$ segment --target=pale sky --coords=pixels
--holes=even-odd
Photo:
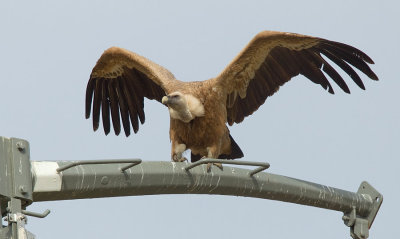
[[[399,182],[400,158],[399,57],[400,53],[399,6],[398,1],[319,1],[140,1],[13,1],[5,0],[0,3],[0,18],[1,40],[0,48],[1,82],[0,93],[1,99],[0,136],[24,138],[30,142],[32,160],[41,161],[140,158],[146,161],[170,161],[170,144],[168,136],[169,118],[166,108],[154,101],[145,101],[146,122],[135,136],[105,136],[102,130],[93,133],[91,121],[84,118],[84,95],[91,70],[103,51],[111,46],[119,46],[138,53],[169,69],[179,79],[185,81],[203,80],[216,76],[251,39],[254,35],[263,30],[287,31],[321,37],[353,45],[368,54],[377,63],[371,67],[381,80],[376,83],[360,73],[367,91],[360,90],[343,72],[352,94],[345,94],[334,84],[336,94],[332,95],[303,77],[297,77],[284,86],[255,113],[241,123],[230,128],[232,135],[245,154],[243,160],[270,162],[270,172],[355,192],[364,179],[384,195],[383,204],[370,231],[370,238],[393,238],[397,233],[400,191]],[[40,239],[61,238],[232,238],[289,238],[326,239],[349,238],[349,228],[343,224],[340,212],[262,199],[209,195],[159,195],[34,203],[28,210],[40,212],[50,208],[51,214],[45,219],[29,218],[27,228]]]

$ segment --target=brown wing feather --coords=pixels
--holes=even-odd
[[[138,119],[142,124],[145,122],[144,103],[144,97],[150,99],[154,99],[161,102],[162,97],[170,92],[178,81],[174,77],[168,70],[141,56],[127,50],[115,47],[112,47],[104,52],[93,69],[87,86],[86,95],[86,118],[90,117],[91,111],[93,111],[93,128],[96,132],[99,126],[100,116],[100,109],[102,113],[103,126],[105,134],[110,133],[110,114],[115,134],[118,135],[121,129],[121,121],[126,136],[130,136],[130,125],[136,134],[139,128]]]
[[[274,94],[280,87],[294,77],[300,74],[308,78],[313,82],[320,85],[329,92],[333,94],[333,89],[324,72],[346,93],[351,93],[345,81],[339,74],[322,56],[323,54],[347,73],[360,88],[365,89],[364,85],[357,73],[353,70],[351,66],[356,68],[375,81],[379,79],[366,63],[373,64],[372,59],[361,51],[351,46],[341,43],[314,37],[290,33],[266,31],[258,34],[219,75],[214,80],[214,84],[219,85],[218,89],[221,89],[227,96],[227,120],[230,125],[243,121],[246,116],[250,115],[260,107],[268,97]]]

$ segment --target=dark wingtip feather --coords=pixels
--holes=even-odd
[[[361,79],[355,71],[344,61],[337,56],[332,53],[326,49],[320,48],[321,52],[322,53],[332,61],[335,63],[350,76],[353,80],[361,89],[365,90],[365,88],[364,84]]]
[[[378,78],[374,72],[372,71],[367,63],[371,63],[372,61],[366,54],[355,48],[341,43],[331,42],[326,42],[324,43],[319,46],[339,57],[356,68],[358,69],[366,75],[373,80],[378,80]],[[342,46],[345,45],[345,47]]]
[[[374,64],[374,62],[367,54],[360,50],[352,46],[347,44],[334,41],[329,41],[327,40],[324,42],[335,47],[341,48],[343,51],[350,52],[360,58],[364,61],[370,64]]]
[[[139,114],[139,119],[142,125],[143,124],[145,123],[145,114],[143,108],[139,108],[138,110],[139,112],[138,116]]]
[[[107,127],[109,128],[104,127],[104,123],[103,126],[103,127],[105,135],[108,135],[110,131],[110,127]]]
[[[340,75],[329,63],[324,60],[323,71],[325,72],[330,76],[343,91],[347,93],[350,93],[350,91],[346,83]]]
[[[138,128],[133,128],[135,135],[138,131]]]
[[[121,87],[123,94],[124,100],[125,100],[128,107],[128,112],[130,120],[133,130],[135,134],[137,133],[139,128],[137,116],[137,111],[135,107],[136,104],[133,101],[134,96],[131,96],[129,82],[128,84],[127,79],[122,78],[120,84],[121,82]]]
[[[102,109],[102,119],[105,136],[106,134],[107,136],[110,131],[110,107],[108,99],[109,97],[108,90],[108,86],[106,81],[103,81],[102,88],[102,104],[101,102]]]
[[[332,94],[334,94],[334,91],[332,87],[330,85],[328,88],[328,92]]]
[[[99,125],[100,112],[101,104],[101,99],[102,87],[103,79],[99,79],[94,83],[96,83],[94,87],[93,106],[93,117],[92,115],[93,121],[93,130],[95,131],[98,129]]]
[[[122,125],[126,136],[129,136],[130,134],[130,127],[129,112],[128,108],[126,104],[126,100],[124,97],[124,93],[122,88],[121,87],[120,82],[122,85],[122,80],[121,78],[117,78],[117,79],[115,82],[115,88],[118,99],[119,110],[122,122]]]
[[[110,125],[109,112],[107,112],[107,117],[105,118],[104,114],[102,118],[103,123],[103,127],[104,133],[106,136],[110,133]],[[107,120],[108,117],[108,122]],[[102,110],[103,112],[103,109]]]
[[[370,78],[373,80],[378,81],[379,79],[377,75],[373,72],[371,70],[371,74]]]
[[[90,118],[91,110],[92,101],[94,86],[94,80],[91,78],[90,78],[87,85],[85,101],[85,117],[86,119]]]
[[[118,99],[117,93],[114,85],[113,81],[110,81],[108,84],[108,92],[110,97],[111,115],[112,122],[115,134],[115,135],[119,135],[121,129],[119,112]]]
[[[121,131],[121,127],[119,123],[119,117],[117,122],[116,120],[117,123],[118,121],[118,126],[116,122],[115,124],[113,120],[113,123],[114,133],[117,137],[119,135]]]
[[[99,123],[94,121],[93,119],[93,131],[97,131],[99,126]]]

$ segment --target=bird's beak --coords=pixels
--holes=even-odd
[[[164,96],[162,99],[162,104],[166,105],[167,104],[169,99],[168,96]]]

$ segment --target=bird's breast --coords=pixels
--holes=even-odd
[[[216,118],[211,118],[206,115],[203,117],[197,117],[188,123],[178,120],[171,118],[171,132],[173,132],[175,138],[179,139],[182,143],[186,144],[187,148],[192,148],[197,147],[204,148],[208,147],[216,142],[218,142],[227,129],[225,124],[223,120],[219,120]]]

